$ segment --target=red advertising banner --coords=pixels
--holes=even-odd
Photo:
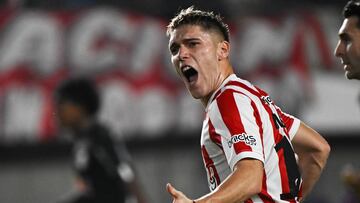
[[[187,133],[200,128],[203,114],[203,109],[199,102],[194,101],[187,93],[171,66],[167,45],[168,40],[165,34],[166,20],[137,15],[110,8],[94,8],[90,9],[59,11],[15,10],[2,9],[0,15],[0,140],[9,141],[27,140],[40,141],[54,138],[58,134],[52,100],[53,90],[59,82],[73,75],[90,75],[96,79],[101,89],[103,104],[100,116],[120,136],[135,134],[143,136],[155,137],[171,131]],[[231,23],[232,35],[232,59],[238,75],[254,82],[270,93],[288,112],[301,117],[307,117],[306,110],[308,103],[318,96],[315,85],[319,84],[314,80],[319,74],[324,75],[334,74],[342,76],[341,70],[334,69],[339,65],[331,54],[336,42],[337,29],[340,23],[332,12],[317,12],[297,14],[297,16],[255,17],[243,18]],[[328,124],[320,124],[320,128],[332,127],[331,120]]]

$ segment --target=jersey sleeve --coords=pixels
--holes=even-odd
[[[287,129],[289,136],[290,140],[292,140],[298,130],[300,126],[301,121],[297,118],[293,116],[283,112],[280,108],[276,106],[276,108],[277,112],[284,124],[286,129]]]
[[[261,134],[259,113],[257,111],[255,103],[248,97],[240,93],[229,90],[225,90],[216,100],[209,109],[209,116],[213,123],[215,130],[221,137],[221,141],[222,147],[228,162],[232,170],[238,161],[245,158],[250,158],[257,159],[264,162],[263,145]]]

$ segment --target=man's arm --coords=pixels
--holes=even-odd
[[[245,159],[238,161],[234,167],[234,171],[221,183],[217,189],[210,193],[200,198],[195,200],[196,203],[231,203],[242,202],[248,199],[252,196],[259,193],[261,191],[263,174],[263,164],[261,161],[254,159]],[[193,201],[187,198],[182,192],[178,191],[168,183],[167,188],[168,192],[172,195],[174,199],[173,203],[192,203]]]
[[[303,179],[302,188],[302,196],[305,197],[311,190],[319,178],[323,169],[325,165],[330,152],[330,147],[325,139],[318,133],[303,123],[301,123],[299,128],[292,141],[295,153],[298,155],[298,164],[301,175]]]

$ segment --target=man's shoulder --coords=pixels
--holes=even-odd
[[[112,140],[111,133],[108,127],[100,123],[95,123],[89,128],[88,133],[90,135],[89,137],[91,140],[91,142],[97,145],[107,145],[112,143]]]
[[[216,97],[215,100],[226,100],[224,101],[231,99],[236,99],[236,97],[246,98],[250,98],[251,95],[253,95],[257,96],[259,94],[258,93],[254,87],[254,86],[251,85],[251,83],[247,83],[241,80],[237,80],[235,81],[229,81],[221,90]]]

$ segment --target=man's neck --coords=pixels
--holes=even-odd
[[[228,63],[225,69],[224,67],[224,71],[219,75],[219,81],[220,81],[217,87],[212,90],[206,97],[200,99],[203,106],[206,108],[211,97],[214,94],[216,90],[218,90],[223,83],[230,75],[234,74],[234,72],[232,66],[229,64]]]

